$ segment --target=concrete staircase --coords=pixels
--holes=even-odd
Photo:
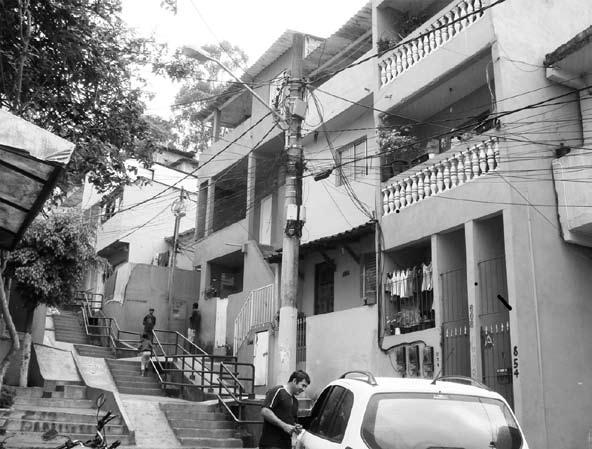
[[[78,315],[70,311],[63,311],[60,315],[53,315],[55,335],[56,340],[76,344],[89,345],[89,339],[83,327],[82,320]]]
[[[47,447],[55,447],[65,441],[64,437],[59,437],[50,443],[42,441],[42,433],[54,428],[60,435],[66,435],[74,439],[85,441],[94,437],[96,429],[96,409],[93,401],[86,398],[86,387],[81,385],[68,385],[56,385],[55,390],[49,391],[45,388],[39,387],[18,388],[12,409],[2,412],[0,419],[4,421],[5,433],[11,437],[7,442],[9,447],[22,448]],[[107,424],[106,430],[110,442],[120,439],[123,445],[131,443],[128,430],[119,417]],[[100,417],[108,411],[102,410]]]
[[[207,448],[224,448],[243,447],[241,439],[234,422],[227,419],[226,415],[220,412],[216,404],[192,402],[188,403],[168,403],[159,405],[165,414],[170,425],[182,446],[186,447]]]
[[[156,375],[150,366],[146,377],[141,377],[140,365],[140,361],[132,361],[120,359],[111,359],[107,358],[106,361],[119,392],[125,394],[160,396],[167,396],[162,389]]]
[[[111,358],[115,356],[112,349],[108,347],[97,346],[91,345],[82,345],[76,344],[74,346],[79,355],[88,357],[107,358]]]

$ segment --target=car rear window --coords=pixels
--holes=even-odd
[[[374,395],[368,403],[362,426],[362,438],[371,449],[483,449],[487,448],[506,449],[518,449],[522,447],[522,436],[510,411],[503,402],[495,399],[474,396],[416,393],[386,393]]]

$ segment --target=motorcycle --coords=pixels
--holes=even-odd
[[[72,440],[69,436],[60,434],[54,429],[47,430],[42,436],[43,441],[50,441],[55,439],[58,437],[64,437],[68,439],[61,445],[55,448],[58,449],[85,448],[104,449],[115,449],[122,443],[118,440],[109,445],[107,442],[104,428],[109,422],[118,417],[109,411],[101,418],[99,419],[100,410],[105,401],[104,395],[101,393],[96,400],[97,410],[96,418],[97,422],[96,431],[94,438],[85,442],[78,440]]]

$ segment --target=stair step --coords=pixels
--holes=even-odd
[[[171,423],[175,434],[181,438],[212,438],[221,439],[238,438],[238,435],[236,429],[206,429],[187,427],[179,427],[175,426],[175,423]]]
[[[28,419],[12,419],[8,418],[6,426],[7,431],[28,432],[45,432],[51,429],[55,429],[58,433],[67,435],[72,434],[86,434],[93,435],[96,430],[96,423],[85,423],[54,421],[44,421]],[[106,426],[107,430],[107,434],[116,435],[123,435],[125,428],[121,425],[112,425],[110,423]]]
[[[222,438],[218,439],[214,438],[184,437],[177,437],[183,446],[193,446],[205,448],[209,448],[232,447],[242,447],[242,440],[237,438]]]
[[[20,398],[16,397],[14,403],[15,405],[38,406],[60,408],[86,408],[91,409],[94,405],[93,401],[86,399],[74,399],[52,398]]]
[[[227,421],[226,415],[222,413],[206,412],[200,412],[188,410],[184,412],[180,411],[170,411],[172,412],[164,411],[169,421],[174,422],[177,420],[186,419],[196,420],[211,421]]]
[[[206,420],[184,419],[175,419],[170,421],[172,427],[179,428],[190,428],[207,430],[222,429],[235,429],[235,423],[229,420]],[[168,413],[166,416],[168,417]]]
[[[118,383],[124,384],[131,383],[141,383],[143,384],[154,383],[159,385],[159,383],[156,379],[156,377],[151,375],[144,377],[140,376],[139,368],[138,371],[132,375],[123,375],[116,373],[112,373],[114,380]]]
[[[96,411],[92,410],[76,412],[57,411],[49,408],[43,410],[37,409],[33,410],[15,409],[10,414],[11,419],[17,419],[39,421],[45,421],[88,424],[96,425]],[[117,425],[121,425],[121,418],[119,417],[109,422],[109,424]],[[100,415],[103,416],[104,412]]]
[[[41,437],[44,432],[18,432],[7,442],[10,443],[10,448],[45,449],[53,449],[66,441],[66,437],[57,437],[55,440],[48,442],[43,441]],[[115,442],[116,440],[120,440],[123,447],[133,443],[129,434],[124,434],[122,435],[107,436],[108,444]],[[95,432],[91,433],[85,434],[67,434],[73,440],[79,440],[84,442],[94,438]]]
[[[185,412],[189,411],[202,412],[219,412],[219,403],[208,403],[192,402],[194,403],[186,404],[181,403],[179,404],[163,404],[162,407],[164,411],[171,412]]]
[[[158,388],[141,388],[119,387],[118,385],[118,390],[120,394],[142,395],[151,396],[166,396],[166,393],[162,389]]]

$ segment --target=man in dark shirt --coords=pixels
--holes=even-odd
[[[156,319],[154,315],[154,309],[150,308],[148,314],[144,317],[143,322],[144,334],[147,334],[150,339],[151,341],[152,339],[154,326],[155,328]]]
[[[291,434],[300,432],[301,426],[297,424],[298,401],[296,396],[304,391],[310,383],[310,379],[307,373],[301,370],[291,373],[287,385],[279,385],[271,389],[266,393],[266,397],[261,412],[264,421],[261,435],[259,443],[259,449],[263,448],[270,449],[274,448],[281,449],[291,449]]]

